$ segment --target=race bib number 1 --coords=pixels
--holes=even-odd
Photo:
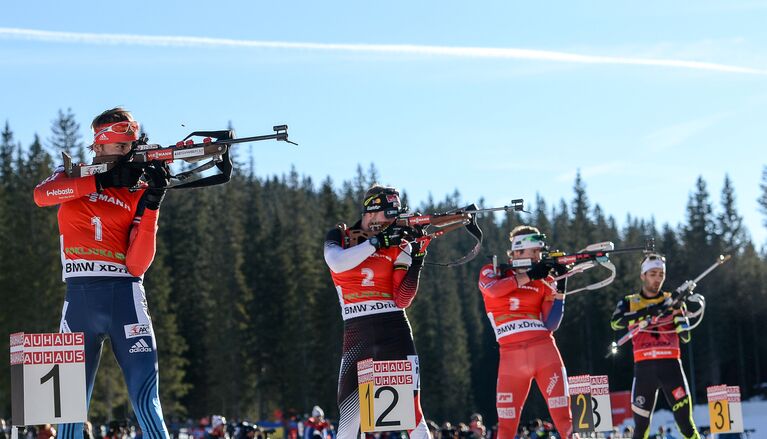
[[[360,404],[360,412],[361,430],[366,433],[374,432],[410,430],[415,429],[415,414],[414,391],[417,385],[417,360],[411,359],[407,360],[385,361],[374,361],[370,359],[363,360],[357,363],[358,373],[358,388]]]

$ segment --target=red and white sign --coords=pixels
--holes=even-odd
[[[580,375],[578,376],[568,377],[568,381],[569,393],[571,395],[590,393],[591,389],[591,384],[590,375]]]
[[[381,361],[374,361],[370,359],[360,360],[357,364],[360,404],[361,427],[363,432],[375,432],[411,430],[415,428],[415,405],[413,395],[418,386],[418,361],[416,356],[409,356],[407,360]]]
[[[56,333],[36,334],[15,333],[10,336],[10,346],[12,418],[15,426],[28,425],[85,422],[86,418],[86,399],[84,333]]]
[[[149,151],[145,154],[148,160],[172,160],[174,157],[174,153],[173,149],[169,148],[168,149],[164,149],[153,151]]]

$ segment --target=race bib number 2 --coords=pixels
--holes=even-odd
[[[417,356],[407,360],[383,361],[363,360],[357,363],[358,373],[358,389],[359,393],[361,430],[366,433],[373,432],[413,430],[415,426],[415,415],[414,392],[417,387]]]

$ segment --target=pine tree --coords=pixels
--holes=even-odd
[[[760,211],[765,217],[763,224],[767,228],[767,166],[764,166],[762,173],[762,180],[760,184],[761,194],[757,201],[760,207]]]
[[[52,122],[52,135],[48,140],[49,145],[58,153],[61,151],[66,153],[71,156],[82,157],[85,155],[84,150],[84,145],[80,131],[80,125],[76,120],[71,108],[68,108],[66,112],[59,110],[57,119]]]
[[[686,262],[683,272],[689,278],[694,276],[712,263],[718,254],[718,250],[715,246],[715,226],[713,212],[705,182],[700,176],[696,182],[695,192],[690,196],[687,208],[687,222],[682,228],[681,234],[684,245],[683,250],[683,258]],[[692,349],[694,353],[694,358],[690,360],[696,364],[708,364],[706,369],[697,368],[699,375],[693,374],[689,377],[691,388],[698,388],[697,382],[709,383],[720,382],[721,376],[721,360],[717,343],[716,312],[712,309],[708,309],[706,319],[693,337],[688,349]]]
[[[743,218],[737,212],[734,189],[730,179],[726,174],[722,191],[721,202],[722,211],[718,218],[718,233],[721,244],[722,251],[726,253],[739,253],[743,247],[749,240],[743,224]]]

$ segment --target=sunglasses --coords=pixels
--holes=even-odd
[[[531,234],[529,235],[525,235],[525,237],[521,239],[520,243],[521,242],[529,241],[530,242],[538,242],[545,241],[547,235],[543,234]]]
[[[138,132],[139,128],[139,123],[135,121],[122,121],[107,126],[98,131],[95,135],[96,137],[109,132],[113,132],[117,134],[121,134],[134,133]]]

